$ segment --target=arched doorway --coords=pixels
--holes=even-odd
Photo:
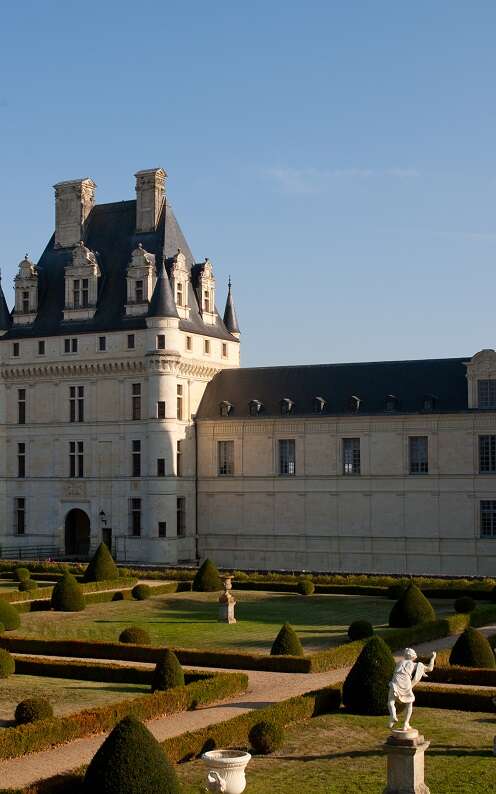
[[[87,557],[89,555],[90,543],[90,521],[88,516],[82,509],[73,509],[66,515],[65,526],[65,552],[67,556]]]

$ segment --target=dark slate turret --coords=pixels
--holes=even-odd
[[[156,284],[151,299],[148,313],[148,317],[160,317],[179,318],[168,276],[166,271],[164,262],[162,262],[158,275]]]
[[[228,288],[228,295],[227,297],[224,315],[224,323],[228,331],[232,334],[240,334],[236,312],[231,290],[231,281],[229,277]]]
[[[11,317],[5,298],[2,286],[1,285],[1,277],[0,280],[0,332],[9,330],[11,325]]]

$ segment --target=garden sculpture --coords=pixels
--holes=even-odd
[[[406,648],[403,652],[403,659],[396,665],[392,679],[389,684],[388,707],[390,718],[389,727],[393,728],[395,724],[398,720],[396,710],[396,701],[406,704],[406,714],[402,731],[408,731],[410,728],[410,723],[415,697],[413,693],[414,686],[429,672],[433,670],[436,657],[436,652],[432,653],[430,661],[427,665],[417,661],[417,653],[411,648]]]

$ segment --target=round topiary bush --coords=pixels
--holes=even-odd
[[[271,650],[271,655],[290,655],[304,657],[304,652],[301,643],[294,629],[287,623],[285,623],[280,630],[273,643]]]
[[[315,591],[315,586],[313,582],[308,579],[304,579],[299,581],[297,587],[297,592],[303,595],[307,596],[312,595]]]
[[[129,644],[147,645],[151,644],[151,639],[147,630],[137,626],[131,626],[122,631],[119,636],[119,642]]]
[[[55,611],[74,612],[84,610],[85,606],[84,596],[81,586],[76,580],[74,576],[67,571],[53,589],[51,599],[51,606]]]
[[[455,611],[458,613],[467,614],[473,611],[476,607],[476,602],[472,597],[468,596],[461,596],[455,600],[454,605]]]
[[[449,661],[450,665],[457,665],[469,667],[486,668],[496,668],[496,660],[494,652],[488,640],[482,633],[471,627],[469,627],[460,635],[453,647],[450,654]]]
[[[156,691],[163,691],[180,686],[184,686],[185,682],[183,669],[176,656],[172,651],[166,649],[163,656],[156,665],[152,680],[152,693]]]
[[[17,725],[21,725],[31,723],[40,720],[47,719],[53,717],[53,709],[49,701],[43,698],[31,698],[20,702],[17,706],[15,712],[15,720]]]
[[[149,599],[152,593],[152,589],[149,585],[143,584],[138,584],[133,587],[132,591],[132,597],[136,600],[144,600]]]
[[[284,739],[284,732],[282,727],[271,721],[260,721],[250,728],[248,737],[251,745],[257,753],[266,755],[271,753],[278,749],[282,746]]]
[[[22,582],[30,579],[31,575],[30,571],[24,567],[17,567],[14,571],[14,579],[19,582]]]
[[[351,623],[348,630],[348,636],[351,641],[360,640],[368,638],[374,635],[374,629],[371,623],[365,620],[358,620]]]
[[[387,597],[392,600],[398,600],[404,593],[408,586],[404,583],[397,583],[390,585],[387,589]]]
[[[15,607],[7,601],[0,599],[0,621],[4,626],[6,631],[15,630],[20,626],[20,617],[19,613]]]
[[[112,580],[119,578],[119,571],[109,550],[103,541],[98,547],[86,569],[83,579],[84,582],[90,582]]]
[[[349,710],[355,713],[367,715],[378,715],[387,714],[387,708],[389,684],[396,666],[390,649],[381,637],[373,636],[365,645],[355,663],[348,674],[343,686],[343,704]]]
[[[86,772],[82,789],[85,794],[167,794],[180,794],[181,790],[175,770],[157,741],[143,724],[133,717],[128,716],[118,723],[94,756]]]
[[[0,678],[6,678],[15,672],[15,661],[11,654],[5,649],[0,649]]]
[[[32,592],[38,588],[38,583],[33,580],[29,579],[20,582],[18,588],[19,592]]]
[[[389,626],[393,628],[404,628],[414,626],[426,622],[435,620],[436,617],[435,612],[431,604],[416,585],[412,583],[407,588],[391,610],[389,618]]]
[[[206,559],[199,568],[194,578],[192,586],[192,591],[203,592],[215,592],[223,589],[223,584],[218,570],[214,563],[210,559]]]

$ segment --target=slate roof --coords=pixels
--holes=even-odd
[[[179,318],[169,279],[163,262],[158,273],[157,279],[152,296],[150,301],[148,313],[148,317],[168,317]]]
[[[11,322],[11,318],[5,298],[2,286],[0,280],[0,330],[5,330],[10,328]]]
[[[272,417],[281,416],[281,400],[289,397],[294,403],[291,415],[298,416],[315,415],[314,407],[315,397],[322,397],[326,402],[321,415],[355,415],[350,406],[352,396],[360,398],[359,415],[385,415],[386,396],[393,395],[398,399],[396,413],[423,413],[425,396],[434,396],[434,412],[455,412],[468,410],[468,401],[465,363],[471,359],[465,358],[295,366],[222,370],[208,385],[197,413],[198,419],[220,419],[220,402],[226,401],[233,406],[229,418],[249,418],[249,400],[260,400],[263,406],[260,416]]]
[[[180,247],[191,270],[194,264],[194,257],[167,200],[155,232],[135,233],[136,200],[97,205],[91,210],[83,243],[96,254],[102,275],[99,281],[97,310],[93,319],[82,321],[63,321],[64,293],[64,267],[72,262],[72,249],[54,249],[54,234],[48,243],[37,265],[39,276],[39,307],[36,320],[28,326],[12,326],[3,339],[142,329],[146,327],[145,317],[125,317],[126,287],[126,271],[133,251],[141,242],[144,249],[155,255],[158,270],[164,258],[171,261]],[[203,324],[192,282],[189,286],[188,302],[191,308],[190,320],[180,320],[180,329],[234,341],[217,312],[216,324]]]
[[[232,298],[231,283],[229,279],[228,292],[224,314],[224,323],[227,329],[232,333],[240,333],[233,297]]]

